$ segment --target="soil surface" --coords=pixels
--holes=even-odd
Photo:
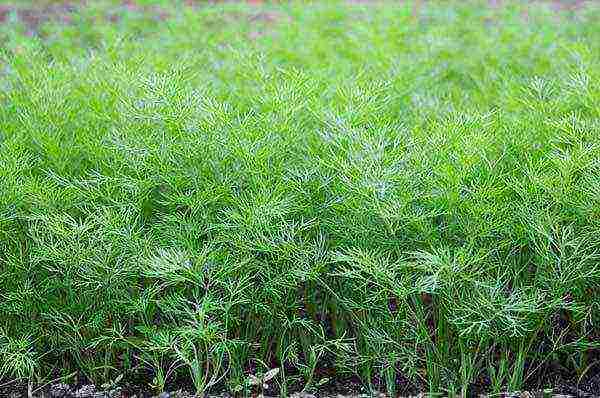
[[[135,387],[125,382],[122,386],[113,386],[103,389],[91,384],[77,386],[60,383],[46,385],[38,387],[21,384],[5,385],[0,388],[0,397],[15,398],[130,398],[199,398],[199,396],[189,392],[185,389],[165,392],[158,394],[150,392],[144,387]],[[572,384],[563,384],[551,389],[524,391],[490,395],[473,392],[468,396],[480,398],[488,397],[507,398],[600,398],[600,374],[596,374],[596,385],[590,386],[596,393],[585,391]],[[355,392],[338,393],[330,391],[324,391],[312,393],[304,392],[289,393],[291,398],[388,398],[387,394],[378,392],[368,393],[359,391],[359,387],[353,384],[342,390],[356,389]],[[266,398],[279,396],[274,390],[271,394],[255,392],[250,396]],[[229,398],[235,396],[225,393],[219,394],[207,394],[205,398]],[[393,398],[405,397],[424,398],[429,395],[416,394],[399,394]],[[442,397],[436,394],[436,398]]]
[[[72,23],[74,14],[81,8],[95,0],[65,0],[48,4],[32,2],[25,5],[16,0],[8,1],[0,0],[0,24],[10,22],[13,16],[25,26],[27,35],[38,35],[40,26],[45,22],[52,21],[68,24]],[[122,12],[139,13],[160,21],[165,21],[173,15],[167,8],[156,5],[143,5],[139,0],[121,0],[104,18],[109,22],[116,23],[120,21]],[[530,3],[550,5],[554,11],[577,11],[599,0],[529,0]],[[217,3],[227,2],[232,0],[178,0],[185,6],[195,9]],[[414,2],[413,13],[419,13],[431,0],[422,0]],[[489,8],[501,8],[508,0],[487,0]],[[377,0],[346,0],[351,3],[367,4],[380,2]],[[263,0],[239,0],[255,6],[263,5]],[[276,19],[276,15],[262,14],[254,20],[271,19]]]

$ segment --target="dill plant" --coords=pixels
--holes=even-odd
[[[173,6],[171,18],[160,24],[142,10],[118,9],[122,18],[113,23],[102,18],[115,8],[107,2],[94,2],[69,25],[50,22],[40,27],[40,36],[28,37],[17,21],[2,26],[0,120],[0,376],[41,380],[56,372],[51,363],[59,358],[66,364],[63,376],[76,369],[98,383],[141,369],[150,372],[157,391],[179,376],[190,379],[200,394],[214,388],[250,389],[246,379],[252,364],[283,369],[272,381],[284,391],[296,380],[309,389],[326,382],[316,372],[323,365],[335,369],[337,377],[358,374],[366,385],[377,379],[392,393],[400,375],[424,391],[463,394],[485,374],[493,392],[520,389],[553,361],[562,360],[574,375],[584,377],[598,348],[599,265],[600,34],[597,7],[555,14],[549,7],[508,2],[498,9],[474,1],[427,4],[413,21],[409,4],[296,3],[251,7],[240,3],[193,8]]]

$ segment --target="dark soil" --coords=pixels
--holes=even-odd
[[[29,395],[26,387],[0,390],[0,397],[15,398],[25,397],[64,398],[197,398],[198,396],[183,390],[179,390],[154,394],[148,392],[144,393],[134,393],[118,387],[110,390],[102,390],[93,385],[85,385],[78,388],[63,384],[55,384]],[[600,396],[579,391],[573,387],[567,387],[567,391],[560,389],[549,389],[530,392],[525,391],[492,395],[497,398],[552,398],[595,398]],[[384,393],[355,393],[351,394],[321,393],[312,394],[305,392],[290,393],[291,398],[383,398],[389,397]],[[204,396],[208,398],[227,398],[235,396],[224,393],[222,394],[211,394]],[[419,398],[427,396],[422,394],[415,395],[397,395],[397,397],[410,397]],[[483,398],[492,396],[483,394],[474,394],[473,397]],[[263,397],[274,397],[279,395],[263,395]],[[252,397],[257,397],[261,394],[255,393]]]
[[[146,381],[137,377],[108,386],[98,387],[88,383],[73,384],[55,383],[39,386],[29,386],[23,383],[10,383],[0,384],[0,397],[15,398],[25,397],[38,398],[195,398],[199,396],[192,394],[193,389],[190,383],[182,380],[169,386],[168,391],[159,394],[150,390],[148,386],[150,374]],[[526,398],[600,398],[600,369],[593,369],[578,381],[574,378],[563,377],[558,373],[549,375],[547,380],[537,380],[525,391],[492,395],[487,395],[489,385],[487,377],[481,377],[478,383],[471,385],[469,397]],[[355,378],[335,378],[311,393],[301,391],[302,386],[298,385],[289,396],[295,398],[343,398],[347,397],[366,398],[386,398],[387,394],[375,391],[371,392]],[[399,378],[396,385],[397,397],[426,397],[421,392],[425,387],[418,388],[407,379]],[[248,396],[259,397],[262,391],[246,391],[248,392],[231,395],[225,392],[212,392],[205,397],[224,398],[239,396]],[[262,392],[264,397],[272,397],[279,396],[279,388],[273,384]],[[387,390],[381,380],[373,379],[371,388],[381,391]],[[328,374],[327,369],[320,369],[318,373]],[[553,386],[540,388],[540,384]]]

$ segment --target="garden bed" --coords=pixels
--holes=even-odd
[[[452,1],[448,2],[253,2],[91,1],[82,2],[6,3],[0,6],[0,381],[2,393],[36,394],[90,392],[106,391],[126,396],[182,390],[201,394],[274,395],[303,391],[320,396],[364,394],[376,391],[405,396],[423,393],[472,396],[521,390],[536,394],[597,394],[600,389],[600,172],[600,9],[595,2]]]

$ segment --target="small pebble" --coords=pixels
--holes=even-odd
[[[68,395],[71,393],[71,389],[69,385],[60,383],[58,384],[52,385],[49,390],[49,393],[52,398],[60,398]]]
[[[95,397],[96,389],[95,385],[86,385],[84,386],[83,386],[75,392],[74,397],[77,398],[86,398]]]
[[[110,390],[107,395],[111,398],[119,398],[122,396],[121,392],[121,388],[117,387],[117,388]]]

